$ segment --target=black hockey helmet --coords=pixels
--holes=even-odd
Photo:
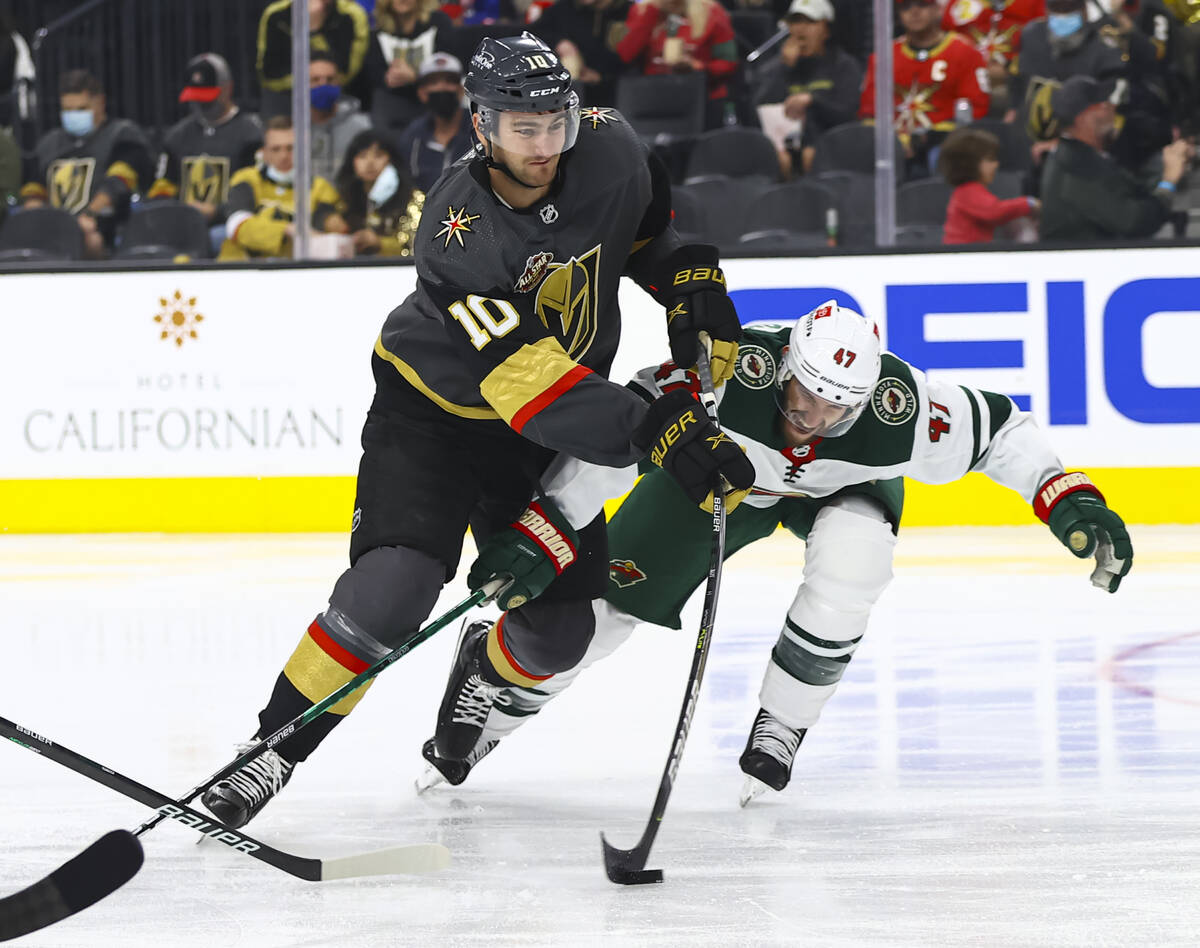
[[[556,54],[541,40],[527,31],[518,36],[501,38],[484,37],[473,55],[464,84],[466,94],[475,106],[505,111],[549,112],[578,107],[579,99],[573,89],[570,73],[563,67]]]

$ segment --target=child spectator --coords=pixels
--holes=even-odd
[[[90,259],[100,259],[112,248],[117,224],[128,216],[132,195],[151,185],[155,161],[145,133],[130,120],[108,117],[105,93],[96,77],[83,70],[71,70],[62,76],[59,83],[61,128],[51,130],[38,142],[34,157],[35,178],[21,188],[21,200],[27,207],[48,204],[75,213],[84,237],[85,253]]]
[[[994,179],[999,166],[999,140],[992,133],[967,127],[953,133],[945,141],[939,154],[938,169],[948,183],[954,188],[947,210],[943,243],[948,244],[991,242],[997,227],[1019,218],[1034,215],[1041,206],[1036,198],[1022,197],[1005,200],[996,197],[987,189]]]
[[[370,94],[370,117],[375,127],[396,132],[401,130],[423,112],[417,94],[419,71],[423,63],[437,52],[448,50],[453,28],[450,18],[439,9],[438,0],[380,0],[376,8],[377,30],[372,34],[365,61],[364,70]]]
[[[295,234],[294,221],[296,202],[293,184],[294,170],[294,131],[289,116],[276,116],[268,121],[264,135],[261,164],[243,169],[234,175],[228,201],[230,212],[226,224],[227,237],[218,256],[220,261],[235,261],[269,257],[290,257]],[[338,195],[331,182],[314,176],[309,203],[313,229],[323,232],[327,219],[337,211]]]
[[[462,66],[457,58],[446,53],[438,53],[422,63],[417,95],[427,113],[409,125],[399,143],[399,153],[406,169],[420,190],[427,193],[447,167],[472,150],[475,139],[470,114],[463,106]]]
[[[628,32],[617,46],[617,53],[625,63],[638,63],[642,72],[648,75],[675,73],[702,72],[707,75],[709,105],[706,124],[710,129],[720,126],[734,107],[727,83],[738,68],[738,52],[729,14],[714,0],[643,0],[631,6],[627,19]]]
[[[309,5],[311,50],[331,55],[344,83],[349,83],[357,77],[362,67],[369,36],[369,20],[366,12],[356,0],[307,0]],[[290,95],[292,87],[292,55],[291,0],[277,0],[265,9],[259,23],[257,42],[257,73],[263,91],[262,112],[264,117],[290,113]]]
[[[159,163],[158,177],[148,194],[149,198],[176,198],[198,209],[210,226],[220,225],[222,218],[222,206],[227,199],[233,174],[253,165],[263,137],[261,122],[255,114],[241,112],[233,100],[233,81],[229,66],[224,58],[214,53],[202,53],[188,62],[179,101],[187,104],[190,113],[168,131]]]
[[[336,215],[332,215],[324,222],[325,231],[351,234],[355,255],[375,255],[393,257],[411,257],[415,235],[424,203],[424,193],[414,188],[413,182],[403,170],[403,163],[388,141],[375,130],[367,130],[358,134],[350,144],[336,179],[339,201]]]

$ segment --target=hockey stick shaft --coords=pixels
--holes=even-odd
[[[662,870],[644,870],[645,866],[668,802],[691,725],[706,665],[716,613],[725,547],[725,506],[722,489],[713,491],[712,544],[700,626],[687,683],[669,754],[647,825],[637,845],[628,851],[611,846],[601,833],[607,875],[610,880],[622,884],[636,884],[662,881]],[[711,420],[716,421],[716,404],[707,353],[702,350],[696,367],[701,380],[701,399]]]
[[[174,802],[178,805],[188,804],[212,785],[234,773],[317,718],[327,710],[377,676],[388,667],[473,607],[483,602],[496,591],[492,584],[472,593],[450,610],[412,635],[409,639],[338,689],[281,727],[272,734],[254,743],[246,751]],[[159,813],[133,830],[134,836],[140,836],[160,823],[170,814]]]

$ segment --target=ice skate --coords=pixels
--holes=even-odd
[[[435,746],[435,740],[431,738],[423,744],[422,755],[428,763],[423,773],[416,778],[415,787],[418,795],[444,782],[454,786],[461,785],[465,780],[475,765],[498,745],[499,739],[487,741],[475,747],[464,760],[452,760],[438,757]]]
[[[247,824],[290,780],[295,764],[284,759],[275,750],[269,749],[228,777],[214,784],[202,795],[202,804],[219,820],[235,830]],[[238,745],[237,754],[242,754],[251,747],[252,743]]]
[[[495,698],[505,686],[497,677],[486,655],[486,641],[492,624],[489,620],[465,624],[461,634],[447,686],[439,711],[434,741],[435,755],[445,761],[465,761],[476,746]]]
[[[760,709],[755,719],[744,751],[739,760],[741,768],[747,777],[739,798],[739,804],[743,807],[768,788],[778,791],[783,790],[788,784],[796,752],[807,730],[789,728],[764,709]]]

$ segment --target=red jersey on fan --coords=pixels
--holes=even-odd
[[[943,29],[959,33],[973,44],[988,64],[1007,65],[1019,51],[1021,30],[1026,23],[1046,15],[1045,0],[974,0],[952,0],[945,9],[941,23]]]
[[[955,101],[964,97],[971,102],[974,119],[986,116],[990,103],[985,63],[981,55],[966,39],[949,31],[933,48],[915,51],[904,39],[895,41],[893,49],[894,91],[896,108],[895,125],[898,135],[923,130],[952,130],[955,125]],[[859,118],[873,118],[875,114],[875,54],[868,61],[866,80],[860,101]]]

